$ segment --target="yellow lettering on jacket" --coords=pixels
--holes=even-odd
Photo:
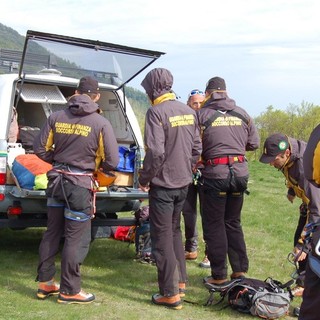
[[[86,137],[88,136],[92,129],[90,126],[79,124],[74,124],[58,122],[56,124],[55,122],[56,133],[67,134],[72,135],[70,134],[79,135]]]
[[[213,127],[224,126],[240,126],[242,125],[242,121],[240,118],[232,116],[228,117],[220,117],[215,120],[212,124]]]
[[[171,117],[169,117],[169,121],[171,125],[171,127],[184,126],[190,125],[194,125],[195,121],[194,117],[191,113],[190,115],[182,115]]]

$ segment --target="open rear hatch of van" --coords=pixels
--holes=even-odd
[[[19,77],[22,78],[27,74],[34,74],[40,72],[45,68],[58,70],[64,74],[62,76],[80,79],[82,76],[91,75],[96,78],[99,82],[115,85],[117,90],[121,88],[156,60],[165,53],[160,52],[130,47],[98,41],[77,38],[28,30],[27,32],[19,72]]]
[[[18,97],[15,102],[23,99],[23,103],[32,103],[39,104],[43,109],[47,118],[53,111],[53,107],[57,109],[64,107],[66,100],[65,95],[59,90],[58,79],[56,84],[54,74],[75,87],[81,77],[90,75],[97,79],[102,86],[102,90],[113,92],[118,100],[123,95],[122,90],[127,83],[144,70],[164,53],[103,42],[45,33],[28,30],[26,36],[25,43],[19,66],[19,80],[17,84]],[[97,202],[103,203],[109,199],[116,200],[142,200],[147,198],[148,194],[138,189],[138,171],[141,161],[140,157],[131,176],[127,177],[125,172],[119,178],[121,182],[97,193]],[[45,190],[33,190],[22,188],[16,178],[10,194],[17,198],[46,198]],[[130,125],[126,111],[125,100],[124,96],[125,126]],[[139,157],[144,155],[140,155],[141,141],[134,141],[138,147]],[[105,110],[106,114],[113,110]]]

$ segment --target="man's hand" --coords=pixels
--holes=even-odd
[[[295,247],[294,248],[293,252],[294,254],[296,263],[298,261],[302,261],[306,259],[307,255],[307,253],[303,251],[302,247],[298,245]]]
[[[151,189],[150,188],[149,185],[143,186],[140,184],[139,183],[139,187],[142,191],[147,192]]]

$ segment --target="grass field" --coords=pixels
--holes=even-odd
[[[223,320],[244,319],[254,319],[249,315],[241,314],[228,308],[223,308],[224,304],[205,307],[209,294],[202,284],[202,278],[208,275],[210,271],[197,267],[203,257],[204,245],[200,240],[200,255],[197,261],[187,261],[187,267],[189,279],[186,300],[194,303],[184,303],[182,310],[171,310],[153,305],[150,296],[158,291],[155,267],[134,261],[134,245],[110,239],[96,239],[92,244],[88,255],[82,267],[83,289],[96,295],[96,301],[89,305],[59,305],[53,296],[44,301],[37,300],[36,295],[37,284],[35,281],[38,256],[38,248],[44,229],[31,229],[20,231],[1,229],[0,234],[0,298],[1,304],[0,319],[50,319],[99,320],[172,319],[180,320],[211,319]],[[250,195],[246,197],[242,215],[242,221],[250,262],[248,276],[263,279],[270,277],[285,282],[289,280],[294,268],[286,259],[293,246],[293,235],[298,218],[299,198],[292,205],[286,198],[286,188],[282,174],[270,166],[251,161],[250,166],[251,177],[249,184]],[[300,305],[301,299],[296,297],[292,303],[292,307]],[[200,217],[198,226],[200,235],[202,235]],[[285,319],[295,319],[289,316]],[[57,267],[60,272],[59,262]],[[59,271],[56,278],[59,279]]]

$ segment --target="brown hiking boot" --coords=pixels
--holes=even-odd
[[[37,297],[40,299],[45,299],[50,296],[54,295],[58,295],[60,287],[59,284],[54,281],[54,279],[50,279],[52,280],[44,282],[39,282],[39,284],[37,292]]]
[[[179,283],[179,292],[180,298],[181,298],[185,297],[186,288],[186,284],[184,283]]]
[[[164,296],[160,294],[154,294],[152,297],[152,302],[157,305],[162,305],[172,309],[178,310],[182,309],[182,302],[179,294],[173,296],[167,297],[169,296]]]
[[[215,285],[222,285],[222,286],[229,282],[228,279],[215,279],[211,276],[210,276],[203,278],[204,283],[207,283]]]
[[[196,260],[198,255],[198,252],[197,251],[193,251],[191,252],[185,251],[185,259],[188,260]]]
[[[90,293],[85,293],[82,289],[78,294],[72,295],[65,294],[61,293],[59,294],[57,302],[63,304],[88,304],[94,301],[95,300],[95,296],[94,295]]]
[[[245,273],[243,272],[233,272],[231,275],[231,279],[244,279],[245,277]]]

